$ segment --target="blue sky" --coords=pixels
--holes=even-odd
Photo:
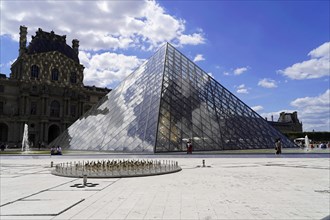
[[[296,111],[305,131],[330,131],[330,90],[329,85],[330,73],[329,60],[330,46],[329,1],[67,1],[17,1],[1,0],[1,72],[9,76],[11,63],[17,58],[18,50],[19,25],[28,26],[29,42],[39,27],[48,32],[52,30],[59,35],[67,35],[67,42],[70,46],[73,38],[80,39],[80,61],[85,67],[84,84],[113,88],[125,77],[149,57],[166,41],[171,43],[234,94],[264,117],[277,119],[281,111],[289,112]]]

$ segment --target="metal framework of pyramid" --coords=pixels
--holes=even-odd
[[[281,138],[284,147],[295,147],[294,143],[292,142],[260,116],[210,76],[182,54],[171,45],[167,43],[154,54],[154,55],[131,74],[115,88],[50,144],[74,150],[116,151],[127,152],[175,152],[186,151],[186,140],[191,139],[194,151],[217,151],[226,150],[274,148],[275,139]]]

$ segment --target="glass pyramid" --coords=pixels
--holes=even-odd
[[[275,139],[281,138],[284,147],[295,147],[293,143],[250,108],[171,45],[167,43],[162,47],[148,60],[144,63],[108,94],[95,106],[87,112],[49,145],[78,150],[114,151],[129,152],[175,152],[186,151],[186,143],[189,138],[192,142],[194,151],[214,151],[244,149],[274,148]]]

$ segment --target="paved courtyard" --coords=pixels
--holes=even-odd
[[[1,171],[0,175],[1,185],[1,196],[0,219],[170,219],[300,219],[329,219],[330,211],[330,163],[329,154],[310,157],[265,156],[195,155],[141,155],[137,156],[125,155],[43,156],[0,156]],[[144,158],[161,160],[166,159],[176,160],[183,169],[179,172],[165,175],[131,178],[101,179],[88,179],[89,187],[80,188],[75,186],[82,183],[82,179],[55,176],[50,173],[53,168],[50,167],[51,161],[55,163],[89,160],[93,159],[97,160],[129,157]],[[204,158],[208,167],[200,167]]]

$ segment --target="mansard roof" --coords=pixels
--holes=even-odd
[[[52,31],[50,33],[46,32],[39,28],[35,36],[32,36],[32,40],[29,44],[29,45],[27,49],[27,54],[33,54],[42,53],[46,52],[57,51],[63,54],[74,61],[79,63],[79,60],[78,55],[70,46],[66,44],[66,37],[65,35],[61,36],[56,34]]]

